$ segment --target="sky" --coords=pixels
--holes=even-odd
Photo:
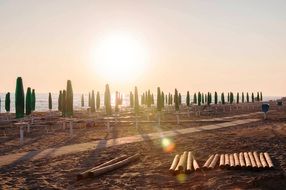
[[[72,80],[74,91],[85,93],[94,90],[103,92],[105,84],[109,82],[112,92],[117,90],[127,93],[137,85],[140,92],[150,89],[155,92],[158,85],[166,92],[173,92],[175,87],[183,93],[188,90],[192,93],[196,91],[241,92],[262,91],[264,95],[275,96],[282,96],[286,94],[286,1],[246,0],[235,1],[229,0],[132,0],[88,0],[27,0],[23,1],[7,0],[0,0],[0,92],[15,91],[16,78],[20,75],[23,79],[25,88],[29,86],[35,88],[37,92],[57,92],[66,87],[66,80]]]

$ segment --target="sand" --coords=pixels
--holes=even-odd
[[[161,140],[147,141],[94,150],[85,151],[78,154],[71,154],[53,158],[22,162],[11,166],[5,166],[0,169],[0,189],[22,188],[23,189],[135,189],[159,189],[163,188],[172,189],[245,189],[253,188],[258,189],[286,189],[286,183],[285,177],[286,167],[286,127],[285,123],[286,119],[286,113],[282,111],[270,113],[267,120],[263,120],[254,123],[209,131],[204,131],[186,135],[180,135],[170,139],[175,145],[174,151],[168,153],[164,151],[161,144]],[[215,170],[193,173],[187,176],[176,177],[171,175],[168,170],[175,155],[187,150],[194,153],[200,165],[203,165],[209,154],[242,152],[252,151],[263,152],[268,151],[273,160],[276,169],[260,171],[228,170],[215,169]],[[59,130],[54,133],[41,135],[40,130],[35,136],[31,136],[31,141],[21,147],[17,146],[18,139],[15,136],[8,140],[1,137],[1,155],[34,150],[41,150],[52,147],[56,147],[64,145],[84,142],[88,142],[95,139],[110,138],[134,135],[140,133],[130,126],[121,127],[115,136],[106,133],[104,126],[98,126],[94,128],[78,129],[75,130],[76,137],[70,139],[67,132]],[[124,154],[131,155],[139,152],[142,156],[139,160],[123,168],[95,178],[76,181],[76,175],[81,172],[113,158]],[[172,124],[162,124],[161,127],[164,130],[175,128],[183,128],[200,126],[210,124],[203,122],[191,124],[183,124],[179,126]],[[142,126],[142,132],[147,133],[152,132],[152,128],[153,124],[146,124]],[[3,146],[3,142],[9,143]]]

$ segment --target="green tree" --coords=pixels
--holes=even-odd
[[[66,112],[66,116],[72,116],[73,114],[73,91],[72,84],[70,80],[67,81],[66,97],[66,108],[67,106]]]
[[[204,95],[202,92],[201,97],[202,104],[205,104]]]
[[[100,108],[100,94],[97,90],[96,99],[96,109],[99,110]]]
[[[230,104],[233,104],[234,98],[233,93],[231,91],[229,94]]]
[[[157,111],[159,111],[160,112],[162,108],[162,102],[161,97],[162,99],[160,87],[157,87]]]
[[[261,93],[260,91],[260,101],[263,101],[262,91]]]
[[[178,111],[179,111],[179,97],[177,89],[175,89],[174,101],[175,105],[175,110]]]
[[[94,113],[96,109],[95,100],[95,94],[94,90],[92,90],[91,99],[91,112]]]
[[[6,112],[10,113],[8,112],[10,112],[10,101],[11,103],[10,98],[10,92],[8,92],[5,97],[5,108]]]
[[[36,102],[36,98],[35,89],[32,89],[32,111],[35,111]]]
[[[140,110],[139,104],[138,91],[137,87],[135,85],[135,89],[134,96],[135,94],[134,103],[134,110],[136,115],[138,115]]]
[[[210,92],[209,91],[207,96],[208,104],[209,106],[212,102],[212,96]]]
[[[259,92],[257,92],[257,98],[256,96],[257,101],[260,101]]]
[[[62,101],[63,97],[62,99],[63,94],[62,96],[62,92],[60,89],[58,100],[58,110],[61,111],[62,111]]]
[[[252,102],[254,102],[255,98],[254,99],[254,95],[253,91],[251,96]]]
[[[236,101],[238,105],[239,103],[239,92],[237,92]]]
[[[179,93],[178,98],[179,105],[183,104],[181,102],[182,99],[181,94],[182,93]]]
[[[190,94],[188,90],[187,93],[186,100],[186,104],[189,108],[190,104]]]
[[[165,102],[165,98],[163,90],[161,93],[161,108],[164,108],[165,104],[164,106]]]
[[[215,104],[219,103],[218,102],[218,96],[216,91],[214,96],[216,97],[214,97],[215,101]]]
[[[193,96],[194,101],[193,99],[194,104],[197,104],[198,103],[197,98],[197,96],[195,92],[194,94],[194,98]]]
[[[150,90],[148,90],[148,94],[147,97],[148,95],[148,100],[147,107],[151,107],[152,103],[152,96],[150,92]]]
[[[244,97],[244,92],[242,92],[242,103],[244,103],[245,102]]]
[[[31,88],[29,87],[27,88],[26,99],[26,115],[30,115],[32,111],[32,99]]]
[[[16,82],[15,99],[15,104],[16,118],[23,118],[24,116],[24,110],[25,98],[23,85],[22,78],[20,77],[18,77]]]
[[[118,91],[116,91],[115,100],[115,112],[119,112],[120,96],[120,95]]]
[[[84,94],[82,94],[81,99],[81,107],[84,107]]]
[[[52,98],[51,93],[49,93],[48,100],[49,106],[49,110],[52,110]],[[27,91],[27,95],[28,97],[28,93]]]
[[[111,102],[111,98],[109,86],[107,83],[105,89],[104,103],[106,111],[107,116],[108,115],[111,115],[112,113]]]
[[[224,93],[222,93],[221,96],[221,103],[224,104],[225,104],[225,100]]]
[[[130,97],[129,95],[130,99],[130,107],[133,108],[134,106],[134,99],[133,94],[134,93],[130,92]]]
[[[89,91],[88,100],[88,107],[92,108],[91,107],[91,96]]]
[[[201,106],[202,97],[200,92],[198,92],[198,105]]]
[[[63,90],[62,99],[62,115],[65,116],[66,116],[67,110],[67,99],[66,90]]]
[[[249,93],[247,91],[246,98],[248,104],[249,102]]]

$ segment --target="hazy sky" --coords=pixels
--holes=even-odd
[[[173,92],[175,87],[184,92],[189,89],[191,93],[199,90],[204,92],[211,91],[261,91],[266,95],[286,95],[286,1],[246,0],[235,1],[227,0],[200,0],[196,1],[186,0],[125,0],[103,1],[67,0],[26,0],[22,1],[0,0],[0,92],[15,91],[16,76],[22,76],[25,88],[30,86],[40,92],[56,92],[66,86],[66,79],[72,79],[74,92],[87,92],[93,89],[103,91],[105,83],[110,83],[112,91],[119,90],[127,92],[137,85],[141,91],[149,88],[155,92],[158,85],[164,90]],[[126,82],[118,82],[115,77],[108,79],[99,74],[97,67],[100,63],[96,60],[94,51],[110,36],[117,34],[131,36],[144,51],[144,68],[138,74],[138,78],[130,77]],[[126,44],[132,50],[132,44]]]

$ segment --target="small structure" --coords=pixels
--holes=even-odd
[[[269,110],[269,106],[270,107],[268,103],[263,103],[262,106],[262,111],[264,114],[264,119],[266,119],[266,114]]]

